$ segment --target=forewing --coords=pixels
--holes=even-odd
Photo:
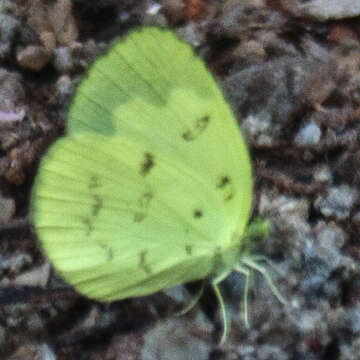
[[[90,70],[88,77],[80,85],[69,113],[68,126],[69,135],[94,132],[109,136],[121,136],[141,145],[145,151],[164,157],[169,163],[177,164],[199,182],[205,183],[224,204],[218,211],[225,211],[232,230],[241,235],[248,220],[251,204],[252,183],[249,156],[244,142],[233,115],[218,86],[200,58],[196,56],[190,46],[176,37],[172,32],[154,27],[145,27],[132,32],[112,48],[107,55],[96,61]],[[217,242],[223,245],[231,239],[218,238]],[[196,188],[200,193],[203,188]]]

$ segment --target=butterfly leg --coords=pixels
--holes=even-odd
[[[226,278],[229,274],[230,273],[226,271],[221,273],[212,280],[212,286],[215,294],[219,303],[221,314],[221,315],[223,322],[223,330],[222,335],[220,341],[220,345],[221,345],[226,341],[228,330],[228,319],[227,315],[226,308],[221,292],[218,286],[218,284]]]
[[[203,281],[200,288],[197,292],[193,297],[189,303],[180,311],[175,315],[180,316],[181,316],[185,314],[191,310],[198,302],[203,293],[205,285],[205,282]]]
[[[262,255],[251,255],[251,260],[257,263],[262,261],[269,265],[272,268],[276,271],[279,275],[284,276],[283,270],[282,272],[277,265],[268,258],[266,256]]]
[[[243,258],[242,261],[243,264],[257,271],[262,274],[273,293],[282,304],[286,305],[287,303],[286,299],[282,296],[274,284],[269,274],[266,269],[265,269],[260,265],[256,262],[250,258]]]
[[[240,265],[235,266],[235,270],[241,273],[245,276],[245,280],[244,297],[243,301],[244,303],[244,320],[246,328],[249,328],[248,307],[248,298],[249,284],[251,271],[248,269]]]

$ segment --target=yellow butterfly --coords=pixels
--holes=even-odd
[[[62,276],[80,292],[88,297],[102,301],[110,301],[150,294],[172,286],[200,279],[209,279],[220,302],[224,321],[223,342],[227,332],[225,307],[217,284],[232,271],[237,270],[246,275],[245,312],[247,320],[247,292],[250,269],[255,269],[263,273],[275,294],[283,301],[264,269],[257,262],[258,258],[249,253],[250,238],[263,229],[257,224],[247,227],[251,209],[252,195],[252,174],[248,151],[233,114],[214,79],[201,60],[186,43],[177,38],[171,31],[153,27],[143,27],[132,32],[92,65],[87,78],[79,85],[68,116],[68,133],[52,146],[42,161],[32,194],[32,216],[35,227],[45,253]]]

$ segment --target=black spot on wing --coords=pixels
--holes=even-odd
[[[110,248],[108,248],[107,251],[107,260],[110,262],[113,258],[114,257],[113,250]]]
[[[186,141],[192,141],[196,139],[200,134],[204,132],[208,125],[210,121],[210,119],[209,115],[205,115],[197,119],[195,125],[193,129],[189,129],[183,132],[182,134],[182,138]]]
[[[139,222],[143,221],[146,216],[147,215],[143,212],[135,212],[134,217],[134,222],[139,223]]]
[[[90,176],[88,186],[89,195],[93,201],[91,205],[91,213],[87,216],[82,219],[82,222],[86,227],[87,236],[90,236],[94,229],[94,224],[95,220],[103,206],[103,200],[101,196],[97,194],[96,195],[96,190],[100,188],[102,186],[100,178],[95,174]]]
[[[148,175],[151,170],[154,166],[155,165],[154,160],[154,155],[148,152],[146,152],[144,156],[144,160],[142,164],[141,163],[140,173],[143,177],[144,176]]]
[[[196,209],[193,214],[193,216],[195,219],[199,219],[203,217],[203,212],[201,210],[197,209]]]
[[[96,217],[103,206],[103,202],[102,198],[98,195],[95,194],[92,196],[94,200],[94,203],[92,207],[92,216],[95,217]]]
[[[216,185],[216,189],[224,193],[223,194],[224,201],[228,201],[232,199],[234,197],[235,193],[235,192],[231,177],[227,175],[222,175],[224,176],[221,176],[217,184]]]
[[[140,206],[144,208],[148,208],[152,199],[154,196],[154,195],[151,191],[143,193],[141,197],[140,198],[139,203],[140,201]]]
[[[229,177],[225,175],[226,176],[222,176],[219,182],[216,186],[216,187],[221,189],[223,188],[230,183],[230,179]]]
[[[106,251],[107,262],[108,261],[109,263],[112,259],[113,260],[114,255],[114,251],[113,250],[108,244],[104,244],[100,239],[95,239],[95,240],[100,247],[102,249]]]
[[[86,217],[82,219],[82,223],[85,225],[87,234],[85,235],[90,236],[94,228],[93,225],[92,219],[88,218],[90,217]]]
[[[192,247],[193,246],[187,245],[185,247],[186,254],[188,255],[192,255]]]
[[[134,217],[134,222],[139,222],[143,221],[146,216],[148,208],[149,208],[151,201],[154,196],[155,195],[151,192],[144,192],[140,197],[138,201],[139,205],[139,210],[135,212]]]
[[[101,183],[99,177],[96,175],[92,175],[91,177],[90,175],[90,180],[88,186],[90,190],[93,189],[101,187]]]
[[[139,255],[139,266],[145,273],[150,274],[151,274],[152,271],[150,267],[147,263],[146,261],[147,251],[141,251]]]

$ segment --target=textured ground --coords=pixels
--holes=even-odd
[[[143,360],[214,359],[271,360],[300,359],[357,360],[360,349],[360,196],[360,7],[353,1],[314,0],[267,0],[165,0],[161,3],[153,1],[0,0],[0,352],[3,359],[70,359]],[[248,141],[252,156],[256,181],[254,213],[267,217],[272,225],[268,240],[257,244],[254,250],[269,257],[279,268],[279,274],[270,270],[275,283],[288,300],[288,305],[282,306],[273,295],[262,278],[255,275],[250,300],[250,331],[244,327],[242,308],[243,277],[234,273],[222,284],[232,320],[232,326],[228,341],[221,347],[216,343],[221,331],[216,300],[211,291],[206,291],[199,305],[184,317],[173,317],[176,307],[188,298],[182,287],[148,297],[105,305],[82,298],[62,283],[39,250],[35,235],[26,224],[31,186],[39,159],[49,143],[64,133],[67,110],[76,85],[95,57],[129,29],[142,24],[152,24],[170,27],[195,47],[218,79],[237,116]]]

